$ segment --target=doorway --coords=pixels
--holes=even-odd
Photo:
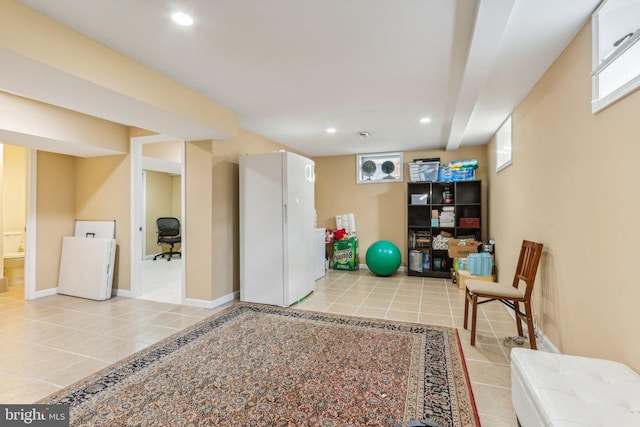
[[[22,300],[26,298],[25,273],[26,235],[27,201],[29,186],[29,180],[28,173],[29,169],[28,158],[31,151],[23,147],[4,144],[0,144],[0,162],[1,184],[0,193],[2,198],[0,215],[0,227],[2,231],[3,275],[5,281],[0,284],[0,291],[4,297]]]
[[[156,256],[169,249],[157,243],[158,231],[156,225],[157,217],[171,217],[179,220],[181,231],[181,239],[184,239],[184,141],[174,139],[159,135],[131,138],[132,182],[132,255],[131,270],[132,274],[131,289],[132,297],[154,301],[181,304],[185,297],[184,240],[175,246],[173,250],[180,251],[181,255],[169,257]]]

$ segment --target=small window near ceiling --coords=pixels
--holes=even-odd
[[[510,115],[496,132],[496,173],[511,165],[512,161],[512,119]]]
[[[616,101],[640,87],[640,0],[605,0],[594,13],[592,17],[593,66],[592,77],[592,112],[596,113]]]

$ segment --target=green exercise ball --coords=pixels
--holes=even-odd
[[[399,249],[393,242],[382,240],[374,243],[369,247],[366,253],[366,263],[370,271],[379,276],[389,276],[396,272],[401,263],[401,254]]]

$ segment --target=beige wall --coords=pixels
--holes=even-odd
[[[409,179],[408,163],[419,158],[440,157],[443,163],[465,159],[477,159],[480,165],[476,173],[476,179],[486,179],[487,164],[485,146],[479,146],[461,149],[452,153],[444,150],[414,151],[404,153],[404,181],[394,183],[356,184],[356,155],[323,157],[314,158],[316,165],[316,207],[319,227],[335,229],[335,216],[341,214],[354,213],[360,249],[360,262],[364,264],[366,251],[371,244],[379,240],[388,240],[393,242],[401,249],[403,266],[407,264],[407,187],[406,183]]]
[[[88,158],[76,158],[75,185],[76,189],[75,206],[76,204],[75,215],[76,219],[103,221],[116,221],[116,231],[117,249],[113,285],[113,289],[130,290],[130,256],[131,228],[130,219],[131,215],[130,200],[130,160],[128,155],[111,156]]]
[[[640,157],[640,92],[636,92],[596,115],[591,114],[591,26],[587,25],[558,59],[513,114],[513,164],[496,175],[494,158],[495,142],[490,143],[490,228],[497,241],[497,262],[505,279],[512,277],[521,239],[535,240],[546,244],[534,295],[536,314],[542,331],[561,352],[619,360],[640,371],[640,344],[636,327],[637,302],[640,298],[640,287],[633,268],[637,260],[637,230],[633,225],[640,206],[636,188],[638,180],[636,162]]]
[[[185,258],[186,298],[209,301],[214,299],[214,292],[212,276],[212,246],[218,243],[214,242],[212,230],[213,225],[212,216],[212,141],[198,141],[194,142],[187,142],[185,146],[185,216],[182,232],[185,237]]]
[[[36,291],[57,287],[63,236],[73,235],[75,214],[76,176],[75,172],[76,164],[76,158],[69,156],[44,152],[37,152],[37,188],[36,211],[37,222],[36,227]]]
[[[182,141],[177,141],[158,142],[143,144],[142,147],[142,153],[144,157],[150,157],[158,159],[180,163],[182,163]]]
[[[171,212],[170,216],[178,218],[182,221],[182,176],[171,176]]]

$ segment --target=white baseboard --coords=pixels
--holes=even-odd
[[[540,329],[538,329],[537,334],[537,338],[538,347],[542,350],[546,351],[547,352],[560,354],[561,353],[559,349],[548,339]]]
[[[240,291],[236,291],[214,300],[204,300],[189,298],[185,298],[182,303],[184,305],[202,308],[212,309],[239,298],[240,294]]]
[[[59,292],[57,287],[52,287],[54,288],[49,288],[44,290],[36,291],[34,294],[33,299],[36,299],[53,295],[55,295]]]
[[[553,353],[557,353],[557,354],[561,353],[559,349],[550,341],[539,327],[537,329],[536,342],[539,349],[548,352]],[[507,306],[503,305],[504,307],[514,320],[516,319],[514,310],[507,307]],[[523,330],[527,332],[527,325],[523,323]]]
[[[112,295],[131,298],[132,296],[132,292],[129,290],[116,289],[112,289]]]
[[[364,270],[369,270],[367,264],[359,264],[359,269]],[[400,266],[397,271],[401,272],[405,272],[407,270],[406,266]]]

